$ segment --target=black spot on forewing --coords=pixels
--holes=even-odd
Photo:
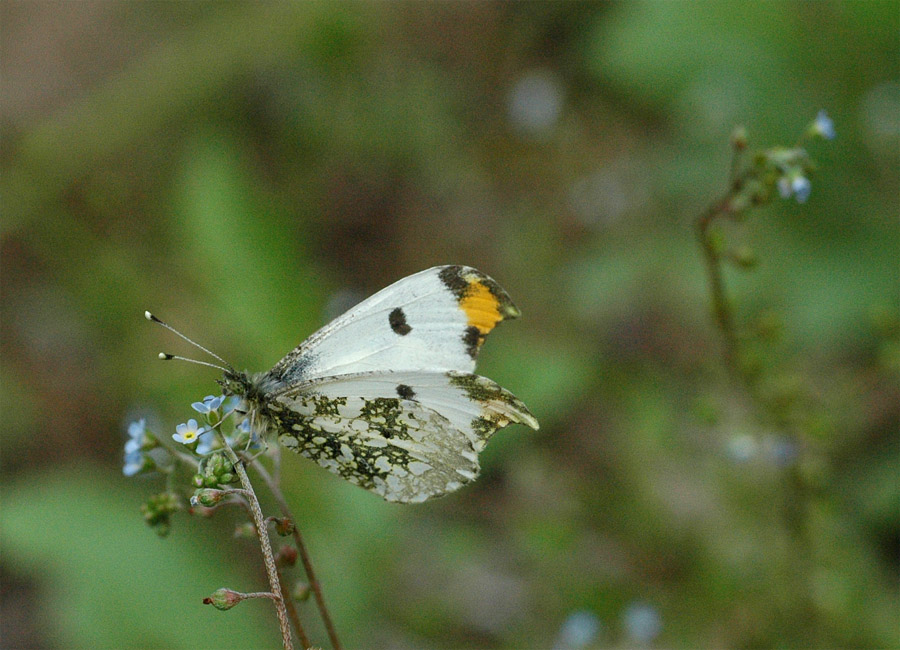
[[[400,384],[396,387],[396,391],[399,396],[404,399],[410,400],[414,399],[416,394],[414,390],[409,386],[404,384]]]
[[[401,308],[397,307],[389,313],[389,323],[392,330],[399,335],[406,335],[412,330],[411,326],[407,323],[405,314]]]

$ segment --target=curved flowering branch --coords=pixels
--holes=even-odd
[[[719,220],[741,220],[751,208],[770,202],[775,192],[784,199],[793,197],[799,203],[805,202],[811,193],[811,184],[808,177],[815,167],[802,145],[810,139],[833,139],[835,135],[834,124],[823,109],[809,125],[793,148],[777,147],[757,152],[747,164],[744,155],[748,144],[746,131],[740,126],[732,135],[733,154],[729,189],[723,197],[713,203],[695,222],[696,234],[703,253],[709,284],[715,322],[723,340],[725,364],[733,376],[748,384],[750,378],[740,359],[740,341],[734,321],[733,306],[729,299],[724,285],[723,268],[725,262],[731,262],[745,268],[755,266],[756,257],[749,249],[728,250],[722,237],[714,228]]]
[[[185,497],[177,482],[187,468],[193,475],[190,481],[194,491],[190,499],[191,512],[208,516],[221,507],[239,504],[248,514],[252,522],[249,528],[260,544],[270,588],[267,592],[243,593],[228,589],[219,589],[203,601],[220,609],[229,609],[248,598],[268,598],[275,605],[284,648],[293,648],[291,625],[303,647],[311,647],[293,601],[293,596],[286,587],[279,565],[292,566],[300,555],[310,584],[305,593],[313,592],[334,650],[342,650],[307,551],[277,483],[253,455],[244,460],[245,454],[234,449],[259,450],[261,446],[245,420],[236,424],[231,417],[232,409],[225,408],[223,396],[207,396],[204,400],[193,403],[192,408],[206,421],[202,425],[192,418],[176,427],[176,432],[170,437],[157,435],[148,428],[144,419],[129,424],[122,472],[127,476],[155,472],[165,474],[168,490],[150,498],[142,508],[145,520],[163,537],[171,527],[171,514],[186,509]],[[284,517],[264,517],[256,494],[245,469],[245,464],[253,464],[272,492]],[[274,554],[268,531],[268,523],[273,523],[279,535],[293,535],[297,550],[287,545]],[[306,599],[302,592],[298,592],[297,598]],[[227,423],[229,433],[221,431]],[[240,486],[228,487],[238,481]]]

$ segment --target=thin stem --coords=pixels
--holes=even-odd
[[[274,600],[277,600],[278,597],[272,592],[253,592],[249,593],[240,593],[242,599],[262,598],[266,598]]]
[[[334,650],[342,650],[342,646],[339,640],[311,562],[310,558],[296,523],[296,519],[293,515],[279,487],[265,468],[259,461],[255,460],[250,465],[257,471],[272,493],[283,515],[293,522],[293,536],[309,583],[318,607],[321,617]]]
[[[290,627],[286,610],[284,594],[281,587],[268,533],[259,503],[242,462],[231,448],[226,443],[224,450],[235,469],[243,487],[247,492],[246,496],[257,533],[264,559],[272,594],[278,596],[272,599],[275,605],[282,636],[284,650],[293,650]]]
[[[726,295],[722,273],[721,256],[711,239],[709,231],[712,223],[717,217],[728,213],[728,206],[729,196],[713,205],[698,219],[696,225],[697,237],[704,255],[713,303],[713,311],[717,326],[723,336],[725,364],[733,376],[738,379],[742,379],[738,361],[738,339],[734,323],[731,305]]]

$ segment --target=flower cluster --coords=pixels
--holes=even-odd
[[[733,214],[739,214],[751,206],[769,202],[774,192],[784,199],[794,198],[798,203],[805,203],[811,194],[812,186],[809,176],[814,171],[815,167],[803,145],[808,140],[831,140],[837,137],[833,121],[823,109],[808,126],[795,147],[774,147],[757,153],[748,169],[735,179],[735,190],[730,199],[730,209]],[[732,145],[736,153],[742,153],[747,147],[747,135],[744,127],[740,127],[732,134]]]
[[[124,453],[123,475],[130,477],[156,472],[168,475],[170,488],[177,483],[177,477],[185,476],[184,488],[194,490],[192,505],[212,505],[219,487],[236,481],[233,465],[222,450],[225,444],[235,449],[248,449],[260,446],[258,437],[254,435],[246,418],[237,422],[229,417],[237,405],[236,400],[222,396],[209,395],[190,406],[199,415],[175,426],[175,433],[162,436],[150,430],[144,418],[128,424]],[[180,493],[171,490],[152,497],[142,508],[145,520],[161,534],[168,533],[171,513],[187,507],[189,493]]]

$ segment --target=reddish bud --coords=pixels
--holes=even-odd
[[[276,557],[276,561],[283,566],[294,566],[297,560],[298,554],[297,550],[293,546],[287,545],[283,545],[279,550]]]

